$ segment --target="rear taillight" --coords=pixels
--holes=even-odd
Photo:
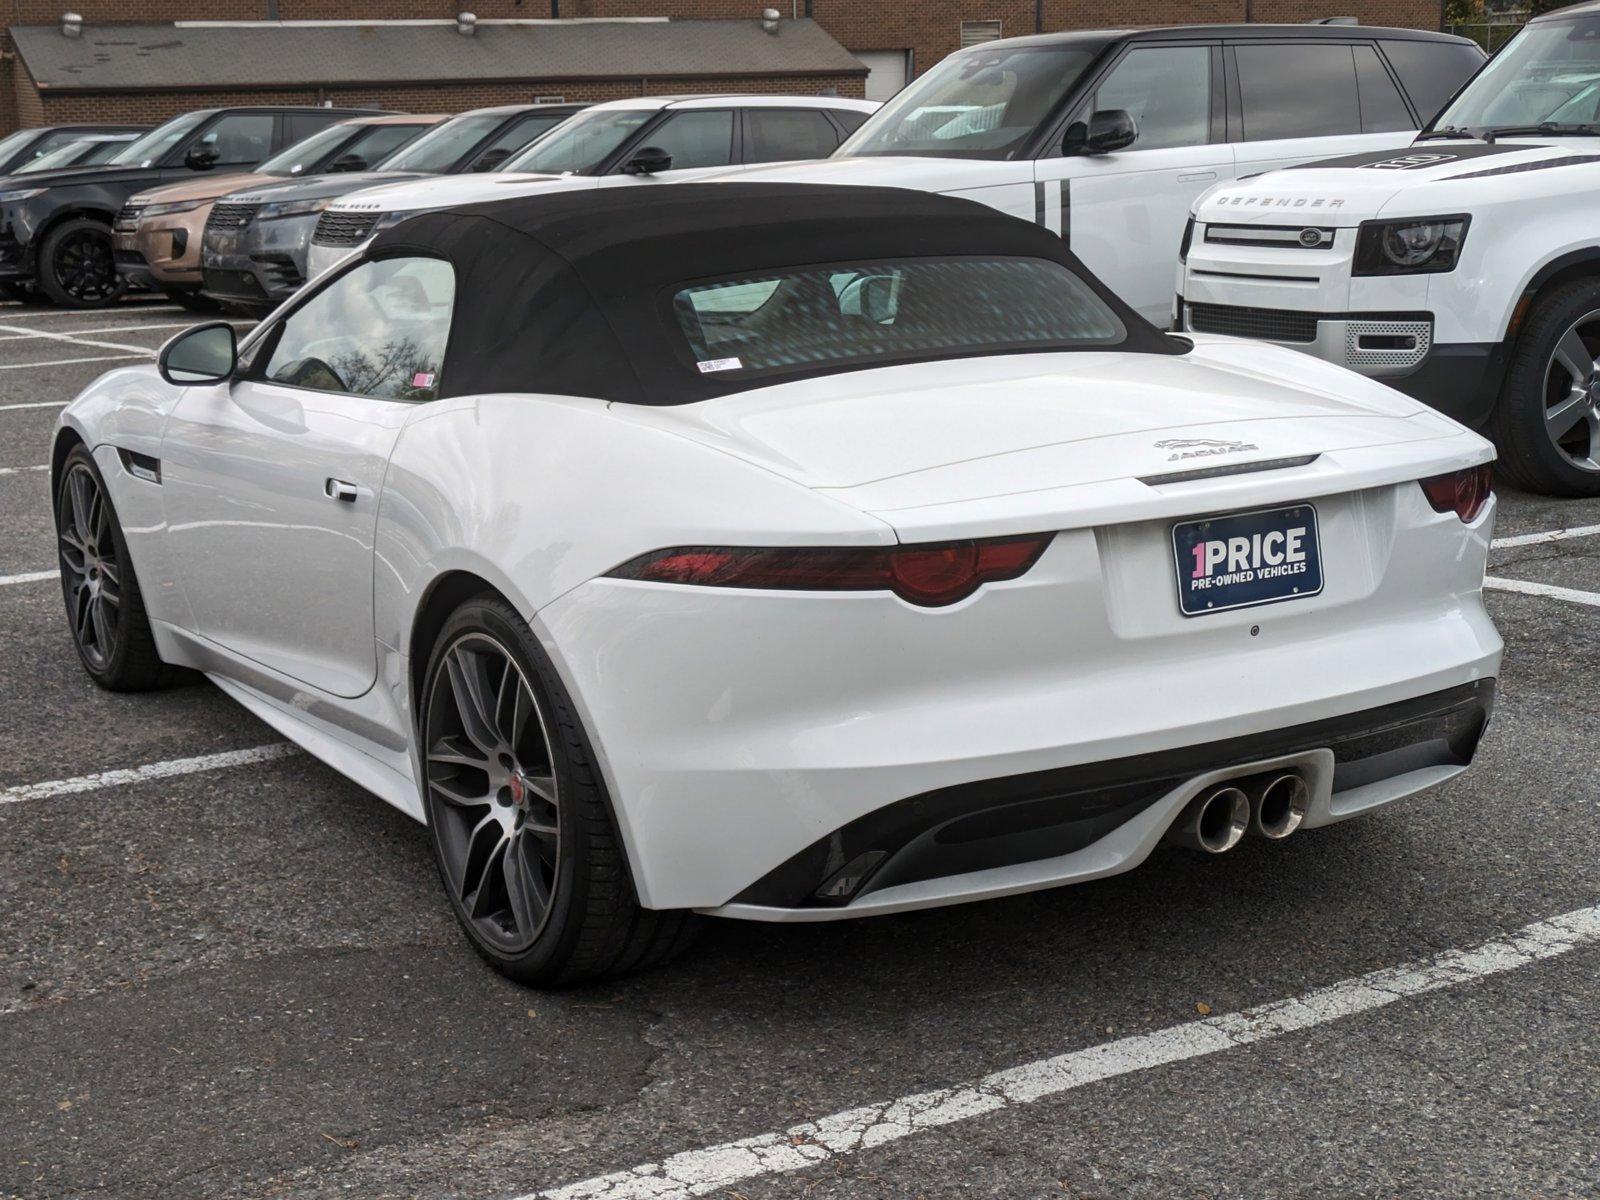
[[[1037,561],[1054,534],[879,547],[828,548],[679,547],[647,553],[608,572],[611,577],[662,583],[735,588],[811,591],[890,591],[910,603],[930,607],[952,604],[969,596],[984,584],[1020,577]]]
[[[1492,464],[1485,464],[1420,480],[1420,485],[1432,508],[1438,512],[1454,512],[1464,523],[1471,523],[1481,514],[1491,494],[1493,478]]]

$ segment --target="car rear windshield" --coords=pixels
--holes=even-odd
[[[1070,90],[1099,51],[1097,45],[1004,46],[968,51],[949,56],[890,100],[838,149],[838,156],[903,155],[1007,159],[1019,154],[1029,137]]]
[[[848,363],[854,366],[1023,350],[1074,349],[1117,345],[1127,336],[1122,323],[1082,280],[1061,264],[1040,258],[960,258],[906,259],[799,267],[686,285],[673,296],[673,310],[694,367],[700,374],[743,378],[765,372],[803,372]]]

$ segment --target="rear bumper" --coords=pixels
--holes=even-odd
[[[692,908],[768,920],[827,920],[1001,895],[1112,874],[1138,865],[1208,774],[1290,755],[1327,775],[1322,823],[1426,787],[1462,769],[1459,760],[1434,758],[1360,784],[1340,781],[1329,728],[1354,721],[1352,735],[1370,733],[1383,710],[1494,678],[1502,648],[1479,591],[1492,517],[1470,527],[1432,512],[1413,483],[1319,500],[1328,583],[1321,596],[1186,620],[1174,611],[1169,521],[1061,532],[1030,573],[942,610],[918,610],[882,593],[757,593],[595,579],[541,610],[537,625],[581,712],[603,766],[642,902],[653,908]],[[936,876],[884,884],[837,908],[798,904],[801,885],[771,887],[775,874],[851,831],[891,819],[910,799],[952,819],[977,816],[995,803],[1047,801],[1073,795],[1075,828],[1029,833],[1048,856],[986,865],[947,859]],[[1193,760],[1180,780],[1164,765],[1148,791],[1084,800],[1075,779],[1100,783],[1109,763]]]
[[[1312,798],[1304,829],[1335,823],[1442,781],[1470,766],[1492,713],[1495,681],[1486,679],[1429,695],[1255,736],[951,788],[899,801],[828,834],[753,885],[714,915],[773,921],[820,921],[900,911],[919,906],[1015,892],[1095,878],[1137,866],[1196,794],[1211,784],[1265,771],[1300,770],[1312,784]],[[840,876],[858,862],[870,868],[845,902],[834,898]]]

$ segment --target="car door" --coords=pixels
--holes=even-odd
[[[1370,44],[1310,40],[1302,41],[1241,41],[1228,47],[1231,66],[1230,126],[1240,178],[1316,159],[1410,145],[1416,125],[1388,71]]]
[[[679,181],[727,171],[735,161],[736,111],[732,108],[675,110],[637,136],[607,173],[608,183],[643,184],[653,182]],[[628,174],[623,170],[631,158],[645,148],[659,149],[672,157],[672,167],[646,175]]]
[[[842,138],[838,128],[821,110],[796,108],[763,108],[752,107],[742,111],[741,163],[746,166],[769,163],[825,159],[836,150]]]
[[[187,141],[169,161],[192,170],[196,168],[202,155],[210,164],[200,169],[223,173],[253,167],[271,155],[279,144],[279,116],[270,112],[245,111],[221,113]]]
[[[440,259],[405,256],[362,263],[340,274],[287,314],[255,347],[251,362],[230,385],[185,388],[164,432],[161,470],[169,539],[179,577],[199,633],[235,653],[324,692],[354,697],[372,686],[376,670],[372,608],[374,531],[386,465],[399,430],[417,405],[437,395],[454,296],[453,270]]]
[[[1133,117],[1138,135],[1129,147],[1102,154],[1063,154],[1057,145],[1035,163],[1036,218],[1057,231],[1089,268],[1143,316],[1164,326],[1170,318],[1173,268],[1190,206],[1201,191],[1233,175],[1233,151],[1225,142],[1219,55],[1210,42],[1134,44],[1125,51],[1098,82],[1090,99],[1075,112],[1067,133],[1068,147],[1082,139],[1092,112],[1121,108]]]

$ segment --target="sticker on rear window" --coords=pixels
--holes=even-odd
[[[430,388],[434,385],[435,377],[434,373],[424,372],[419,372],[413,375],[412,383],[412,387],[422,389]]]
[[[743,369],[741,359],[736,356],[702,361],[697,364],[700,373],[710,373],[731,370]]]

